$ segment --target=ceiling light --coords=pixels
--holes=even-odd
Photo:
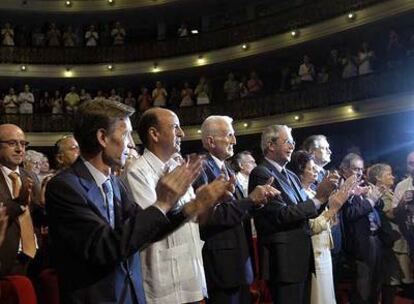
[[[153,66],[153,72],[158,72],[159,70],[158,64],[156,63],[154,63]]]
[[[72,72],[71,67],[70,69],[69,67],[65,69],[64,74],[65,77],[72,77],[73,75],[73,70]]]
[[[348,111],[346,112],[350,114],[355,112],[355,110],[353,106],[349,106],[346,111]]]
[[[111,71],[113,70],[113,65],[112,64],[108,64],[107,67],[108,70]]]
[[[198,129],[197,132],[199,134],[201,134],[201,129]]]
[[[356,18],[356,14],[352,12],[349,12],[347,16],[348,20],[354,20]]]
[[[191,32],[191,34],[195,35],[200,33],[199,32],[197,29],[192,29]]]
[[[296,121],[298,121],[302,119],[302,115],[300,114],[296,114],[298,115],[294,115],[293,119]]]
[[[66,6],[69,7],[73,4],[72,3],[70,0],[66,0],[65,3]]]
[[[113,0],[108,0],[108,3],[109,5],[113,5],[115,1]]]
[[[248,48],[248,44],[243,44],[242,47],[243,50],[247,50]]]
[[[298,37],[299,33],[299,31],[297,30],[292,30],[291,33],[290,33],[293,38],[294,38]]]
[[[20,69],[22,70],[20,71],[26,71],[27,69],[26,65],[21,65]]]
[[[243,127],[247,128],[249,125],[246,121],[244,124],[243,122]]]

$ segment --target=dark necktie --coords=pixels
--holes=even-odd
[[[113,194],[113,190],[112,186],[111,181],[112,180],[108,179],[102,184],[102,187],[106,197],[106,210],[107,214],[106,215],[109,222],[112,228],[114,228],[114,211]]]

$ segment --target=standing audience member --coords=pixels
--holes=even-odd
[[[162,81],[157,81],[156,84],[156,86],[152,92],[153,106],[160,107],[164,107],[166,106],[167,98],[168,95],[166,90],[163,86],[161,82]]]
[[[135,109],[136,107],[136,100],[133,96],[132,91],[128,91],[126,96],[124,100],[124,104],[125,104]]]
[[[54,153],[58,169],[61,170],[68,168],[76,161],[79,156],[80,151],[78,143],[73,135],[66,135],[55,142],[54,148],[55,152]]]
[[[303,59],[303,63],[300,65],[299,69],[298,74],[303,84],[307,84],[313,82],[315,77],[315,70],[314,66],[310,61],[310,59],[308,55],[304,55]]]
[[[237,182],[241,187],[244,197],[248,197],[248,184],[250,172],[257,166],[257,165],[255,160],[250,151],[243,151],[236,154],[233,161],[236,174],[235,176]]]
[[[52,114],[62,114],[63,112],[63,102],[61,94],[59,90],[56,90],[52,99],[51,104],[52,110]]]
[[[46,34],[46,36],[47,46],[52,47],[56,47],[60,46],[60,42],[61,36],[60,30],[57,28],[55,23],[53,21],[51,24],[50,22],[49,28]]]
[[[306,151],[312,154],[314,160],[318,175],[315,184],[315,186],[322,181],[325,176],[327,175],[328,171],[323,168],[331,162],[331,158],[332,152],[330,148],[329,142],[327,140],[326,136],[322,135],[312,135],[305,139],[303,143],[302,148]]]
[[[184,87],[181,92],[181,100],[180,107],[185,107],[192,106],[193,104],[193,91],[190,87],[189,83],[185,81],[184,86]]]
[[[208,289],[208,296],[207,303],[222,304],[237,304],[250,303],[249,285],[253,280],[253,271],[248,249],[248,245],[242,223],[246,219],[248,219],[255,208],[280,192],[267,184],[253,189],[248,197],[244,199],[242,189],[236,184],[235,190],[231,199],[221,200],[210,216],[206,218],[199,219],[201,222],[200,227],[201,237],[205,242],[202,251]],[[227,116],[208,116],[201,126],[201,134],[203,146],[208,153],[202,173],[194,184],[194,188],[197,189],[223,175],[228,179],[234,180],[234,173],[226,163],[227,159],[233,156],[233,146],[237,144],[231,118]]]
[[[22,114],[33,114],[33,105],[35,101],[34,96],[32,92],[30,92],[30,89],[29,85],[25,84],[24,87],[24,91],[19,93],[18,99],[19,107],[19,113]]]
[[[118,95],[115,89],[111,89],[110,93],[110,97],[109,95],[108,100],[116,102],[122,102],[122,100],[121,96]]]
[[[5,236],[3,245],[0,247],[1,275],[21,274],[25,274],[27,269],[28,263],[35,257],[36,251],[36,241],[35,239],[31,211],[35,206],[31,199],[34,198],[32,177],[29,172],[20,167],[23,161],[26,148],[28,144],[23,131],[15,125],[9,124],[2,124],[0,128],[0,200],[7,209],[7,214],[9,218],[9,224]]]
[[[115,26],[112,30],[111,32],[111,36],[113,40],[113,45],[115,46],[124,45],[126,33],[125,29],[122,27],[119,21],[118,20],[115,24]]]
[[[156,197],[154,204],[143,210],[132,199],[131,195],[117,177],[111,174],[114,167],[122,167],[127,157],[132,129],[129,116],[133,114],[133,109],[122,104],[104,100],[86,103],[81,106],[75,118],[75,126],[74,135],[80,146],[81,155],[73,165],[50,180],[46,190],[46,207],[49,218],[49,235],[54,246],[53,255],[59,278],[61,304],[89,303],[93,304],[114,302],[128,304],[145,303],[145,296],[142,279],[139,252],[150,243],[169,233],[182,223],[198,215],[214,204],[216,200],[227,192],[230,184],[222,179],[214,182],[199,191],[195,199],[185,205],[182,211],[174,213],[168,212],[175,206],[176,202],[187,190],[201,169],[201,158],[194,158],[171,172],[162,176],[156,186]]]
[[[66,94],[64,99],[65,105],[65,109],[67,113],[72,114],[76,112],[80,102],[80,98],[77,92],[76,93],[76,88],[77,87],[73,86],[69,89],[71,90]]]
[[[88,101],[92,100],[91,96],[83,87],[80,91],[79,98],[80,99],[79,104],[80,105]]]
[[[193,303],[201,301],[207,293],[201,250],[202,248],[199,231],[198,224],[193,221],[187,221],[174,231],[141,251],[141,264],[143,275],[144,288],[148,304],[157,303]],[[125,183],[131,191],[135,201],[142,209],[149,208],[157,198],[156,185],[163,174],[173,169],[180,164],[171,157],[180,151],[181,140],[184,136],[177,116],[170,110],[159,108],[152,108],[144,113],[139,122],[138,131],[141,140],[145,148],[143,155],[129,165],[128,171],[124,172]],[[176,207],[172,211],[176,213],[195,197],[193,190],[190,186],[186,193],[178,199]]]
[[[1,38],[2,46],[13,46],[15,45],[14,40],[14,31],[9,22],[6,22],[1,30]]]
[[[138,109],[141,114],[153,106],[153,102],[152,97],[147,88],[143,86],[142,88],[141,86],[141,93],[138,97],[138,101],[137,99],[138,105]]]
[[[250,73],[250,77],[247,83],[247,87],[250,95],[254,96],[255,95],[259,94],[263,89],[263,83],[261,79],[258,76],[255,70]]]
[[[410,197],[409,193],[414,191],[414,184],[413,180],[414,176],[414,151],[411,151],[408,155],[406,161],[406,166],[408,174],[406,178],[397,184],[394,194],[392,202],[392,206],[394,210],[393,215],[399,211],[403,213],[403,218],[407,217],[407,210],[405,210],[405,206],[407,201],[406,197]],[[412,238],[406,231],[402,230],[402,237],[395,244],[394,249],[402,271],[403,273],[401,280],[403,284],[413,284],[414,280],[412,270],[412,256],[411,256],[413,248],[407,241],[407,237],[408,239]],[[400,228],[406,224],[396,220]]]
[[[18,107],[19,107],[17,95],[15,93],[14,88],[10,88],[8,94],[6,94],[3,100],[3,104],[5,109],[5,113],[8,114],[17,114],[19,109]]]
[[[227,100],[232,100],[237,99],[241,96],[239,94],[240,86],[239,88],[239,83],[235,78],[233,73],[229,73],[228,76],[227,80],[225,81],[223,89]]]
[[[318,217],[309,220],[309,223],[312,235],[311,239],[315,266],[315,271],[312,275],[311,284],[311,304],[328,303],[336,304],[336,300],[333,273],[331,254],[331,250],[334,245],[331,233],[331,227],[339,210],[348,198],[351,193],[352,188],[356,185],[356,176],[350,178],[348,182],[335,194],[329,198],[329,204],[330,208],[325,208]],[[291,164],[292,171],[299,177],[301,184],[308,197],[313,198],[316,193],[311,187],[316,181],[318,174],[318,170],[314,160],[314,156],[306,151],[298,151],[293,153]]]
[[[201,77],[198,83],[194,92],[194,94],[196,98],[196,104],[198,105],[209,104],[210,102],[210,87],[205,77]]]
[[[96,30],[94,25],[90,25],[88,29],[85,34],[85,45],[88,47],[96,47],[98,44],[99,36],[97,31]]]
[[[351,303],[377,303],[383,282],[382,269],[383,240],[380,236],[381,232],[381,208],[378,203],[382,194],[380,190],[377,186],[370,185],[365,188],[359,188],[351,198],[344,204],[342,212],[346,236],[345,240],[349,258],[354,270],[352,281],[353,282]],[[357,175],[358,179],[362,181],[364,166],[364,162],[360,155],[350,153],[345,156],[340,165],[341,176],[345,179],[352,175]]]
[[[64,48],[65,47],[73,47],[75,46],[77,42],[77,38],[75,33],[73,31],[71,26],[68,26],[66,30],[63,34],[62,39]]]
[[[381,198],[383,205],[383,209],[380,214],[381,218],[381,228],[383,247],[382,262],[383,268],[382,266],[383,283],[381,291],[381,304],[393,304],[394,302],[397,286],[401,282],[402,274],[397,258],[396,258],[398,250],[402,245],[397,243],[401,241],[401,234],[397,225],[390,221],[394,219],[392,206],[393,196],[392,188],[394,185],[394,179],[391,166],[386,164],[378,163],[368,168],[367,173],[368,182],[371,184],[384,189],[384,192]],[[394,254],[393,248],[397,252]]]
[[[342,60],[343,67],[342,78],[345,79],[346,79],[358,76],[358,72],[357,63],[356,65],[357,60],[348,50],[345,56]]]
[[[368,74],[373,72],[373,66],[372,62],[375,58],[375,54],[374,52],[369,46],[367,42],[363,42],[361,48],[358,53],[358,73],[359,75],[363,75]]]
[[[180,39],[181,38],[189,36],[189,31],[186,24],[184,23],[182,23],[180,27],[177,31],[177,35]]]
[[[265,159],[262,164],[253,169],[249,178],[249,191],[258,185],[263,185],[271,178],[273,178],[273,186],[281,191],[281,195],[272,199],[270,203],[255,212],[255,225],[257,229],[259,242],[263,248],[265,257],[262,261],[264,278],[269,280],[268,283],[274,303],[283,304],[283,303],[296,304],[308,303],[309,297],[307,288],[309,276],[313,267],[309,219],[317,216],[319,207],[327,201],[336,184],[336,175],[329,176],[320,183],[313,198],[309,199],[301,185],[299,178],[291,171],[286,169],[286,165],[290,162],[295,145],[290,128],[284,125],[271,125],[264,130],[261,137],[261,146]]]

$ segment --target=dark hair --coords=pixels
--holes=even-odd
[[[108,100],[101,100],[97,101],[91,101],[83,103],[78,109],[75,118],[74,136],[79,145],[81,153],[85,153],[95,155],[101,151],[101,146],[96,136],[98,129],[104,129],[109,133],[113,132],[113,130],[117,122],[130,116],[136,111],[133,108],[121,103]]]
[[[319,148],[319,142],[324,139],[326,140],[326,136],[322,135],[312,135],[305,139],[305,140],[302,145],[302,149],[308,152],[313,152],[318,146]]]
[[[154,109],[150,109],[146,111],[145,111],[141,117],[138,124],[137,131],[141,141],[145,148],[148,146],[148,130],[152,127],[157,127],[159,126],[159,122],[158,118]]]
[[[298,150],[292,154],[292,158],[290,163],[290,167],[293,172],[299,176],[303,173],[305,169],[307,164],[309,161],[314,159],[313,155],[303,150]]]

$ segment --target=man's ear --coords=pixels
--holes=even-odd
[[[152,141],[156,143],[158,143],[159,139],[159,134],[158,130],[154,127],[150,127],[148,130],[148,133],[149,139],[150,137]]]
[[[211,148],[215,148],[215,142],[213,137],[212,136],[208,136],[207,139],[207,143],[210,149]]]
[[[98,129],[96,134],[98,142],[99,142],[102,147],[106,147],[107,145],[107,131],[105,129],[101,128],[99,129]]]

